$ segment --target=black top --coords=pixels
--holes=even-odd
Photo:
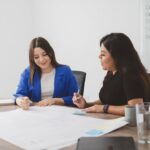
[[[102,104],[117,105],[125,105],[129,102],[127,101],[130,100],[134,98],[144,98],[144,89],[140,81],[137,81],[133,79],[130,79],[126,77],[121,75],[121,73],[117,72],[116,72],[114,76],[112,73],[108,72],[103,83],[103,87],[101,89],[99,93],[99,97],[102,103]]]

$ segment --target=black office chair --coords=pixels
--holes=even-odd
[[[86,80],[86,73],[82,71],[80,71],[74,70],[73,73],[76,79],[78,84],[79,92],[82,96],[84,92],[85,78]]]
[[[148,98],[143,101],[147,102],[150,102],[150,97],[148,97]],[[149,78],[150,81],[150,73],[147,73]],[[150,88],[149,91],[150,93]]]
[[[150,77],[150,73],[148,73],[149,79]]]

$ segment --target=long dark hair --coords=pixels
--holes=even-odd
[[[30,44],[29,53],[30,72],[30,83],[32,83],[34,74],[36,69],[41,73],[41,69],[35,64],[34,59],[34,48],[38,48],[37,47],[41,48],[46,52],[49,57],[50,57],[52,66],[55,67],[59,65],[59,64],[56,60],[55,53],[53,49],[47,40],[42,37],[38,37],[33,39],[32,40]]]
[[[103,37],[100,42],[100,46],[103,44],[110,53],[113,58],[115,62],[115,65],[117,69],[117,71],[126,76],[126,77],[139,82],[142,84],[145,92],[145,96],[148,97],[149,97],[150,87],[150,80],[148,76],[148,74],[146,70],[139,57],[137,52],[134,47],[129,37],[122,33],[112,33]]]

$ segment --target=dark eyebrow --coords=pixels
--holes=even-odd
[[[42,53],[48,53],[44,51],[43,51]]]

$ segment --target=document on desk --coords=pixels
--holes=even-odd
[[[0,112],[0,138],[12,143],[24,149],[31,150],[56,150],[63,147],[77,142],[77,139],[82,136],[99,136],[105,134],[123,126],[127,124],[127,122],[125,122],[123,117],[116,119],[107,120],[103,119],[99,119],[81,115],[74,115],[73,112],[79,109],[75,108],[60,106],[51,106],[43,107],[33,106],[27,111],[20,109],[4,112]]]
[[[0,105],[10,105],[15,103],[13,99],[0,99]]]

